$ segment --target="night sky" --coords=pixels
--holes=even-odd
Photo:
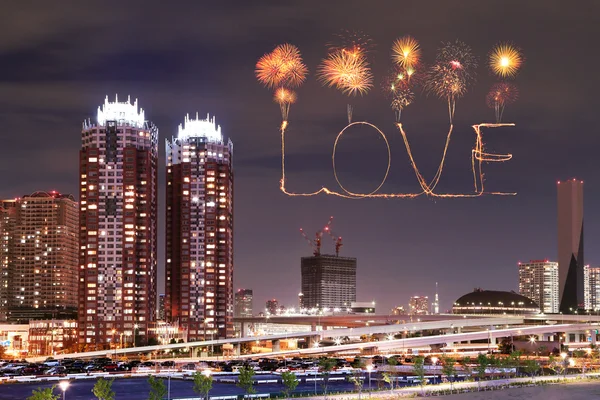
[[[343,255],[358,257],[358,301],[377,301],[378,310],[385,313],[395,304],[406,304],[411,295],[433,295],[438,280],[442,309],[448,309],[457,297],[476,288],[518,290],[517,261],[556,257],[556,180],[576,177],[585,180],[585,262],[600,266],[600,208],[599,131],[597,127],[600,87],[598,41],[600,34],[600,1],[342,1],[202,2],[123,1],[4,2],[0,18],[0,197],[11,198],[40,190],[55,190],[77,194],[81,121],[94,116],[105,95],[137,98],[147,117],[160,128],[160,228],[164,228],[164,140],[175,134],[186,113],[214,114],[226,137],[234,141],[235,195],[235,288],[254,288],[256,311],[271,297],[295,306],[300,284],[300,257],[310,255],[310,249],[299,233],[300,226],[313,233],[334,216],[333,230],[344,238]],[[336,188],[331,165],[331,151],[336,134],[346,125],[346,97],[335,90],[322,87],[313,74],[326,52],[325,44],[341,29],[360,30],[372,37],[377,46],[371,57],[376,87],[366,96],[353,99],[355,120],[370,120],[386,133],[392,149],[392,171],[382,193],[412,192],[419,189],[394,121],[394,115],[379,87],[389,65],[392,40],[408,33],[420,40],[425,60],[431,63],[441,42],[459,39],[469,44],[480,58],[477,82],[457,104],[454,132],[444,173],[438,187],[440,192],[467,192],[473,189],[469,158],[475,137],[470,125],[493,120],[494,113],[485,105],[485,94],[495,79],[485,66],[486,54],[498,41],[511,41],[522,48],[527,61],[515,81],[520,90],[520,101],[506,108],[504,120],[518,126],[488,132],[486,142],[491,151],[514,153],[514,159],[506,163],[486,166],[486,190],[518,192],[516,197],[487,196],[471,199],[346,200],[332,197],[290,198],[279,191],[280,163],[279,110],[271,94],[254,79],[255,60],[281,42],[289,42],[299,46],[311,73],[291,110],[287,144],[287,188],[291,191],[313,191],[323,186]],[[430,180],[438,166],[448,125],[446,103],[419,92],[415,103],[403,111],[403,120],[419,167]],[[368,128],[355,128],[341,140],[338,154],[339,172],[344,184],[356,191],[371,191],[385,171],[385,148],[381,139]],[[160,288],[163,284],[164,235],[159,236]],[[332,243],[326,239],[325,252],[333,252]]]

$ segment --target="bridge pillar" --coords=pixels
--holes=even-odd
[[[596,345],[597,341],[597,336],[595,332],[596,331],[592,329],[591,332],[591,343],[594,345]]]
[[[246,324],[245,322],[241,322],[240,332],[240,336],[241,338],[246,337]]]
[[[278,338],[277,340],[273,340],[271,341],[272,345],[272,351],[275,352],[279,352],[280,350],[280,341]]]
[[[316,331],[317,326],[316,322],[312,322],[311,325],[311,331],[314,331],[312,332]]]
[[[312,336],[309,338],[310,346],[311,348],[316,346],[320,341],[320,336],[318,335],[314,335],[316,336]]]
[[[239,356],[241,353],[241,345],[240,343],[236,343],[235,345],[234,343],[233,353],[234,355]]]

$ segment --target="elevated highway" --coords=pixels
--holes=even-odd
[[[111,356],[169,350],[223,345],[228,344],[236,345],[247,342],[264,341],[275,341],[298,338],[310,338],[317,342],[325,338],[354,337],[365,335],[384,335],[431,330],[439,330],[469,327],[473,328],[480,327],[480,331],[403,339],[386,340],[375,342],[368,342],[337,346],[296,350],[290,352],[296,354],[309,354],[332,351],[348,349],[361,349],[367,347],[374,347],[382,349],[387,349],[396,345],[401,347],[418,346],[433,344],[482,339],[487,338],[488,333],[492,338],[503,337],[503,333],[517,335],[513,332],[526,332],[533,334],[574,331],[592,329],[592,324],[572,324],[546,325],[529,327],[521,326],[524,317],[481,318],[466,318],[459,316],[460,318],[448,320],[420,322],[405,324],[398,324],[365,326],[357,328],[350,328],[319,330],[304,332],[234,338],[161,345],[126,348],[57,355],[55,359],[70,358],[87,358]],[[48,357],[27,358],[32,362],[42,361]],[[509,329],[494,329],[502,326],[517,326]],[[268,355],[287,354],[286,352],[273,352]],[[594,329],[599,325],[595,324]]]

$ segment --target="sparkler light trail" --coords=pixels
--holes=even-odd
[[[506,105],[513,103],[517,100],[519,95],[518,88],[514,84],[506,82],[501,82],[493,85],[486,97],[486,102],[489,107],[495,109],[496,123],[500,123]]]
[[[390,97],[390,104],[396,115],[396,125],[403,139],[410,163],[422,191],[413,193],[379,193],[387,178],[391,167],[391,149],[386,135],[377,126],[365,121],[351,122],[352,107],[348,106],[348,125],[338,133],[333,145],[332,164],[335,179],[342,191],[338,191],[323,187],[313,192],[299,193],[289,192],[286,188],[285,161],[285,134],[288,127],[289,108],[296,100],[296,94],[291,88],[299,86],[305,79],[307,71],[297,47],[287,44],[278,46],[271,52],[260,58],[256,66],[256,74],[259,82],[269,88],[275,88],[274,100],[281,108],[282,119],[281,128],[282,175],[279,190],[290,196],[314,196],[322,193],[349,199],[376,198],[412,198],[424,195],[443,198],[467,198],[485,195],[513,195],[517,193],[485,192],[484,187],[485,176],[482,170],[483,163],[508,161],[512,158],[512,154],[498,154],[487,152],[483,140],[482,129],[514,126],[514,124],[500,123],[504,107],[517,99],[518,91],[515,85],[505,82],[495,84],[486,97],[487,105],[496,110],[496,122],[473,125],[475,133],[475,144],[471,151],[471,160],[474,185],[474,193],[435,193],[442,175],[453,130],[453,119],[457,99],[464,95],[474,81],[477,58],[473,55],[469,46],[459,41],[444,43],[437,53],[435,64],[424,73],[416,72],[426,70],[420,62],[421,50],[417,41],[408,35],[394,42],[393,54],[394,68],[383,84],[384,92]],[[450,123],[439,165],[431,181],[426,180],[417,166],[409,141],[409,137],[400,121],[402,110],[414,102],[416,87],[422,83],[427,92],[447,101]],[[336,165],[336,153],[339,140],[348,129],[360,125],[374,129],[384,140],[388,157],[387,167],[379,185],[371,193],[358,193],[348,190],[341,182]],[[332,46],[329,54],[322,62],[317,71],[317,77],[325,86],[334,87],[347,96],[365,95],[373,85],[373,77],[366,55],[372,42],[364,40],[365,36],[356,35],[344,38],[341,45]],[[514,76],[522,62],[522,56],[513,46],[499,45],[491,53],[490,60],[494,54],[499,55],[497,64],[490,62],[490,66],[495,73],[504,78]]]
[[[501,78],[507,78],[514,77],[517,73],[523,61],[523,58],[519,49],[507,43],[500,43],[489,53],[489,66],[492,71]]]

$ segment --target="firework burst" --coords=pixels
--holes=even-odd
[[[294,91],[281,87],[276,90],[273,98],[274,102],[280,105],[281,112],[282,114],[282,118],[284,121],[288,120],[290,105],[296,102],[296,94]]]
[[[486,100],[487,105],[495,110],[496,118],[496,123],[500,123],[506,105],[513,103],[518,99],[519,94],[518,89],[514,84],[506,82],[501,82],[493,85],[487,95]]]
[[[489,53],[489,65],[492,72],[502,78],[507,78],[514,77],[517,73],[523,61],[523,58],[518,48],[506,43],[500,43]]]
[[[318,70],[318,78],[324,85],[337,88],[347,95],[366,94],[372,86],[373,76],[368,63],[364,57],[355,55],[344,51],[338,51],[330,54],[327,58],[323,60]]]
[[[298,87],[305,81],[308,70],[303,61],[300,53],[297,47],[290,44],[284,44],[276,47],[273,51],[262,56],[257,63],[255,71],[258,80],[264,85],[269,88],[281,86]]]
[[[414,102],[415,97],[414,88],[417,86],[418,80],[414,79],[410,79],[411,75],[415,76],[413,71],[410,76],[403,67],[394,66],[390,71],[382,83],[382,90],[391,101],[390,105],[396,114],[396,121],[399,122],[401,115],[401,111],[406,107]]]
[[[419,63],[421,55],[421,51],[419,43],[411,36],[405,36],[398,39],[393,43],[392,50],[392,59],[401,67],[405,68],[406,70],[415,68]]]
[[[477,59],[472,53],[471,48],[458,40],[452,43],[443,43],[443,47],[439,51],[436,58],[436,62],[429,70],[425,86],[426,91],[433,94],[442,99],[447,99],[449,112],[450,121],[451,123],[454,115],[456,100],[464,95],[467,91],[469,86],[475,79],[475,75],[474,71],[477,66]]]
[[[374,43],[372,39],[361,31],[356,31],[342,30],[341,32],[335,35],[333,41],[327,44],[330,53],[344,52],[358,56],[365,56],[374,49]]]

